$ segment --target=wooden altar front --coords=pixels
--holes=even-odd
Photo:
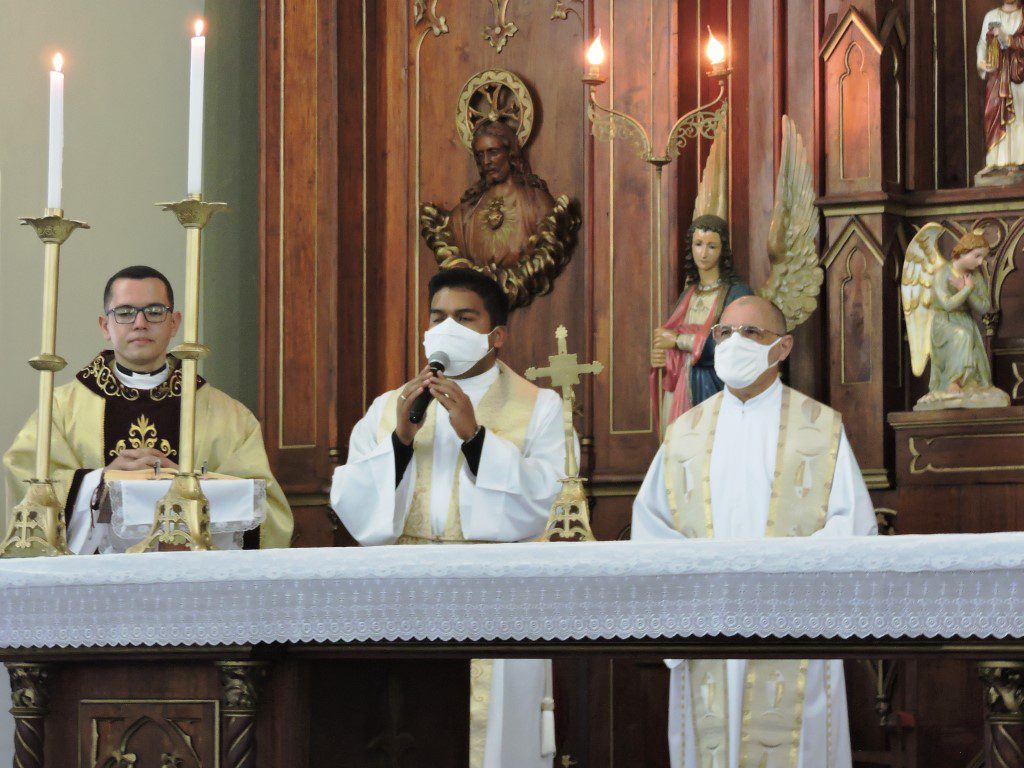
[[[954,659],[978,662],[984,680],[988,715],[984,728],[989,754],[1003,753],[1014,767],[1012,745],[1024,735],[1024,719],[1014,693],[1024,681],[1024,642],[986,639],[946,641],[880,639],[828,642],[781,638],[771,641],[716,637],[698,641],[487,643],[405,643],[154,649],[88,649],[50,652],[0,651],[12,678],[16,725],[15,768],[135,768],[148,765],[158,768],[322,768],[329,765],[350,768],[464,768],[469,765],[469,658],[554,656],[556,667],[566,670],[584,661],[606,669],[614,663],[659,664],[665,657],[844,658],[883,667],[897,659],[925,664]],[[556,766],[601,764],[587,732],[593,723],[588,709],[612,706],[611,701],[579,702],[556,685],[558,750]],[[656,755],[665,749],[660,742],[647,747]]]

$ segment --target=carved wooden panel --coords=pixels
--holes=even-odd
[[[325,0],[264,0],[261,66],[261,277],[260,412],[269,457],[278,480],[289,493],[319,493],[330,475],[330,451],[337,439],[337,418],[334,391],[337,357],[336,351],[338,232],[336,4]]]
[[[437,658],[426,662],[406,659],[376,659],[321,661],[309,682],[308,695],[312,704],[308,733],[312,764],[326,766],[428,768],[469,765],[469,661]]]
[[[874,293],[877,289],[873,282],[869,267],[869,259],[874,258],[858,245],[852,245],[843,256],[844,273],[840,280],[840,352],[842,359],[842,384],[856,384],[868,382],[872,377],[872,350],[877,344],[877,326],[870,322],[870,313],[874,306]]]
[[[882,182],[882,123],[881,108],[882,104],[880,75],[882,46],[875,33],[856,10],[850,9],[830,39],[823,53],[824,69],[826,144],[826,181],[829,194],[846,194],[878,189]]]
[[[896,432],[896,457],[897,477],[900,485],[973,485],[979,483],[1024,483],[1024,408],[1016,407],[995,409],[972,409],[965,411],[913,412],[890,414],[889,419]]]
[[[132,766],[152,766],[156,768],[211,768],[217,765],[216,757],[218,745],[218,701],[94,700],[81,700],[79,707],[79,741],[81,748],[78,765],[93,768],[128,768]]]
[[[835,308],[827,320],[829,335],[830,402],[843,412],[845,428],[863,472],[872,486],[885,484],[888,451],[884,423],[885,406],[899,386],[899,325],[896,275],[899,259],[894,252],[896,222],[890,218],[876,217],[831,219],[828,223],[831,246],[822,259],[826,269],[826,305]],[[883,247],[882,238],[890,244]]]

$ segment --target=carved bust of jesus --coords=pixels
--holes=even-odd
[[[473,136],[472,149],[480,180],[465,191],[451,215],[452,244],[458,247],[460,252],[478,266],[496,265],[506,267],[514,266],[525,254],[529,238],[535,233],[541,220],[552,212],[555,202],[544,181],[532,172],[515,131],[505,123],[484,121],[475,129]]]

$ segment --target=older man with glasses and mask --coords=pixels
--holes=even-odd
[[[165,276],[151,267],[136,266],[123,269],[108,280],[103,295],[104,311],[97,322],[111,349],[100,353],[67,384],[55,389],[52,426],[51,474],[58,497],[64,500],[70,549],[79,554],[122,551],[135,542],[118,539],[109,528],[108,511],[99,512],[105,470],[135,470],[157,467],[177,469],[181,398],[181,374],[174,360],[168,359],[168,348],[181,323],[181,314],[174,310],[173,289]],[[196,458],[212,472],[267,481],[267,514],[263,525],[245,535],[245,548],[289,547],[293,526],[292,514],[280,486],[275,482],[268,463],[259,422],[247,408],[200,378],[196,399]],[[34,467],[37,416],[32,415],[5,455],[9,509],[22,497]],[[215,545],[230,549],[233,534],[215,534]]]
[[[729,304],[712,332],[717,344],[714,368],[727,389],[680,416],[670,427],[633,505],[632,536],[635,540],[748,539],[783,536],[851,536],[876,534],[873,506],[837,412],[781,384],[778,368],[794,348],[782,313],[767,300],[750,295]],[[672,768],[790,766],[796,749],[799,767],[850,768],[851,756],[843,671],[841,661],[761,660],[672,660],[668,733]]]

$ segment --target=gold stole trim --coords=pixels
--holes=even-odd
[[[440,536],[433,534],[430,511],[433,457],[437,404],[433,402],[428,407],[426,418],[413,443],[416,477],[409,514],[398,544],[455,543],[467,543],[462,530],[459,503],[460,479],[465,457],[460,453],[458,457],[444,534]],[[489,431],[512,443],[522,452],[539,390],[499,361],[498,376],[475,408],[476,420]],[[400,390],[393,391],[385,406],[377,432],[378,441],[387,440],[395,428],[397,419],[397,403]]]
[[[728,725],[729,721],[727,676],[724,661],[715,659],[691,660],[688,664],[688,672],[691,695],[691,708],[697,752],[697,761],[699,768],[728,768]],[[681,741],[683,745],[681,765],[685,765],[685,743],[686,723],[682,723]]]
[[[489,720],[489,712],[490,692],[492,683],[494,659],[472,659],[470,669],[470,757],[469,764],[470,768],[482,768],[485,752],[487,727]]]
[[[765,536],[808,536],[825,525],[842,425],[840,414],[794,390],[783,387],[776,460]],[[807,661],[748,660],[744,692],[741,735],[741,768],[795,768],[798,758],[807,667]],[[711,509],[710,467],[714,436],[724,394],[720,393],[682,415],[670,427],[665,439],[664,472],[667,496],[676,529],[689,538],[715,537]],[[723,660],[695,660],[687,662],[698,764],[703,768],[726,768],[728,761],[728,691],[726,666]]]

